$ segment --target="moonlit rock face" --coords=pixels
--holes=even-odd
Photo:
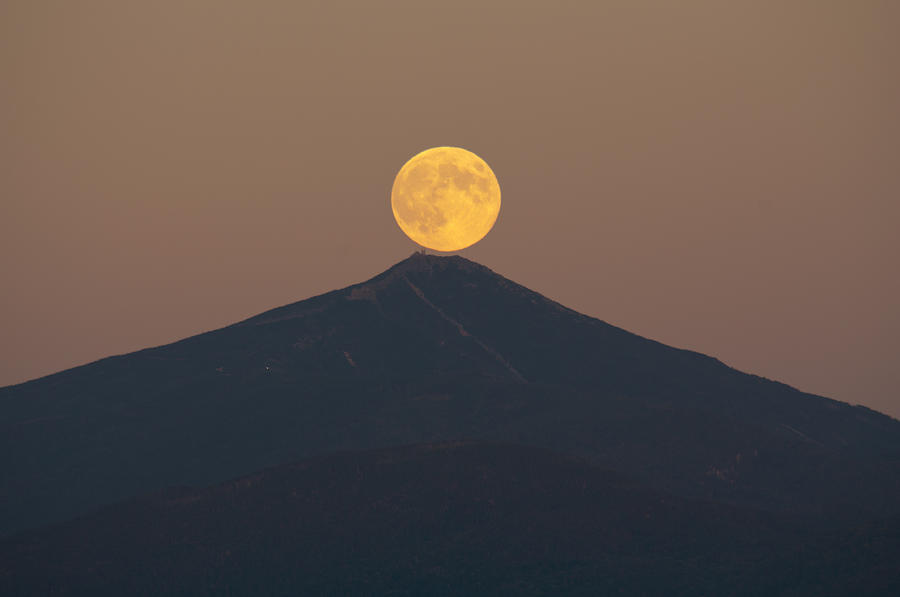
[[[492,170],[480,157],[464,149],[453,147],[435,147],[413,156],[401,169],[394,180],[391,197],[393,213],[400,228],[415,242],[430,249],[447,252],[461,250],[481,240],[493,227],[500,210],[500,187]]]

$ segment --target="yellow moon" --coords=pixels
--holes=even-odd
[[[434,147],[418,153],[405,163],[395,178],[391,194],[391,201],[394,217],[404,233],[417,243],[430,249],[445,252],[457,251],[470,246],[482,239],[492,228],[499,214],[501,199],[499,183],[487,163],[474,153],[457,147]]]

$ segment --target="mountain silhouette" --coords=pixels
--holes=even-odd
[[[895,562],[900,549],[900,526],[896,520],[843,529],[822,520],[811,521],[740,507],[678,498],[651,489],[621,474],[604,471],[584,460],[533,447],[460,442],[331,454],[266,470],[203,489],[171,489],[109,507],[76,520],[0,540],[0,593],[7,595],[114,596],[309,595],[677,595],[896,595],[900,585]]]
[[[107,359],[0,390],[0,533],[7,534],[73,518],[103,506],[168,487],[210,485],[273,466],[335,452],[457,441],[493,442],[553,451],[632,478],[651,492],[788,516],[825,516],[854,522],[900,515],[900,422],[874,411],[798,391],[783,384],[740,372],[708,356],[666,346],[571,310],[464,258],[415,254],[366,282],[275,309],[227,327],[163,346]]]

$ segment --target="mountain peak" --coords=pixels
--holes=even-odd
[[[465,258],[459,255],[440,255],[425,253],[417,250],[408,257],[392,266],[381,275],[394,275],[409,272],[433,272],[451,269],[464,272],[481,271],[497,275],[488,268],[478,263]],[[382,276],[376,276],[375,280]]]
[[[492,280],[497,283],[513,285],[525,292],[531,292],[526,289],[512,283],[483,265],[457,255],[434,255],[417,251],[405,259],[396,263],[381,273],[363,282],[269,310],[241,322],[235,325],[261,324],[301,317],[323,309],[325,304],[344,299],[352,301],[359,300],[377,301],[386,289],[399,289],[403,292],[412,292],[422,299],[424,294],[418,285],[421,281],[439,279],[442,291],[462,285],[473,287],[477,285],[473,278],[478,276],[483,284],[485,280]]]
[[[1,467],[16,490],[0,496],[0,532],[74,515],[97,505],[168,485],[217,481],[295,459],[336,450],[468,439],[528,444],[578,455],[678,494],[783,510],[826,511],[844,503],[875,512],[897,513],[900,427],[897,421],[734,370],[711,357],[663,345],[569,309],[464,257],[414,253],[370,280],[277,308],[230,326],[167,345],[105,360],[0,391],[0,428],[8,440]],[[68,438],[64,453],[43,439],[50,436]],[[109,459],[111,448],[131,459]],[[58,487],[64,487],[70,499],[59,501]]]

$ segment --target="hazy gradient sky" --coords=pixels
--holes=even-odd
[[[430,146],[455,145],[475,151],[492,166],[503,189],[503,207],[493,232],[463,255],[584,313],[666,343],[710,354],[737,368],[900,417],[900,237],[900,3],[889,0],[790,1],[451,2],[1,1],[0,9],[0,384],[14,383],[106,356],[172,341],[375,275],[416,249],[393,222],[389,196],[393,176],[410,156]]]

